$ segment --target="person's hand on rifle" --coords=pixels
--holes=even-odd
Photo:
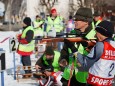
[[[36,70],[38,70],[42,68],[38,65],[35,65]]]
[[[88,42],[86,41],[82,41],[79,43],[81,43],[83,47],[88,47]]]
[[[75,47],[74,43],[73,43],[66,39],[64,39],[64,43],[69,47],[67,48],[70,48],[75,57],[77,57],[77,53],[78,49]]]
[[[90,52],[90,51],[94,46],[96,44],[96,40],[88,40],[80,42],[85,49],[86,51]]]

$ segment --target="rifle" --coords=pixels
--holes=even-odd
[[[63,37],[57,37],[53,38],[49,37],[50,38],[37,38],[34,40],[39,40],[41,42],[64,42],[64,39],[66,39],[72,42],[80,42],[78,43],[83,42],[84,42],[84,41],[88,43],[88,47],[93,47],[96,43],[94,40],[96,39],[91,39],[87,40],[89,39],[85,39],[82,37],[67,37],[69,38],[65,37],[61,38]]]
[[[46,71],[50,71],[52,69],[47,69],[41,68],[40,70],[36,70],[36,73],[33,73],[33,76],[36,78],[41,78],[41,76],[45,78],[46,76],[47,78],[46,74],[43,73]]]

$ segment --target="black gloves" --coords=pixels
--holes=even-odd
[[[83,41],[79,42],[81,43],[83,47],[88,47],[88,42],[87,41]],[[81,37],[84,39],[82,40],[89,40],[85,37]]]
[[[68,40],[66,39],[64,39],[64,43],[70,48],[74,46],[74,44]]]
[[[74,53],[78,51],[79,50],[75,47],[74,43],[69,41],[70,40],[64,39],[64,43],[68,46],[67,47],[71,49],[72,53]]]
[[[83,47],[88,47],[88,42],[86,41],[81,41],[83,42],[79,42],[81,43]]]

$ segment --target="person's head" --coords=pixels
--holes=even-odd
[[[101,19],[101,13],[99,11],[95,11],[93,15],[95,21],[97,21]]]
[[[51,12],[52,17],[56,17],[57,16],[57,12],[55,8],[53,8],[52,7]]]
[[[89,25],[92,21],[93,19],[92,12],[90,8],[81,7],[83,8],[79,8],[76,13],[74,17],[75,21],[75,25],[76,29],[80,29],[83,33],[84,31]]]
[[[36,15],[36,20],[40,20],[40,16],[38,15]]]
[[[72,19],[72,16],[70,14],[69,19]]]
[[[54,51],[52,47],[51,46],[47,46],[45,51],[46,59],[48,59],[49,60],[54,58]]]
[[[25,17],[23,21],[23,27],[30,26],[31,26],[31,21],[30,17]]]
[[[114,32],[114,25],[110,22],[105,20],[103,21],[97,25],[95,29],[96,31],[96,36],[98,39],[98,41],[102,41],[107,38],[112,38],[112,36]]]

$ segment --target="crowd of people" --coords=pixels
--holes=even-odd
[[[30,56],[33,52],[35,49],[35,42],[33,39],[37,36],[43,36],[44,38],[44,33],[52,33],[49,35],[56,34],[60,34],[65,32],[68,33],[73,33],[75,34],[74,38],[78,37],[77,33],[86,33],[81,37],[87,41],[76,42],[72,42],[65,37],[63,43],[58,42],[58,43],[53,42],[53,46],[51,42],[51,44],[46,46],[46,49],[43,54],[38,60],[35,65],[36,71],[40,71],[46,75],[47,77],[43,78],[39,76],[36,74],[33,75],[34,77],[39,79],[40,86],[112,86],[115,73],[115,43],[113,33],[114,35],[114,19],[115,15],[114,10],[112,15],[112,17],[110,21],[106,20],[103,19],[100,12],[96,11],[93,14],[90,8],[83,7],[78,9],[74,16],[69,16],[69,20],[66,25],[63,17],[57,15],[57,12],[55,8],[51,9],[51,15],[50,15],[44,20],[39,16],[37,14],[36,19],[33,23],[29,17],[25,17],[23,21],[23,30],[21,34],[17,35],[17,36],[19,43],[17,51],[17,53],[21,55],[21,59],[23,66],[31,66],[31,60]],[[89,46],[89,42],[93,42],[95,45],[92,47]],[[32,71],[25,70],[25,74],[31,73]],[[24,78],[28,76],[23,76]],[[72,37],[74,36],[69,36]]]

